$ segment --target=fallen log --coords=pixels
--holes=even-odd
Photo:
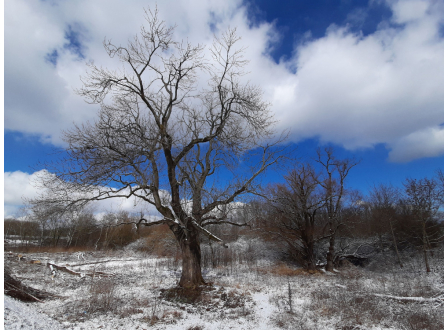
[[[430,298],[420,297],[408,297],[396,296],[381,294],[376,294],[372,293],[372,295],[383,298],[387,298],[397,300],[403,301],[422,302],[443,302],[444,300],[443,294],[437,297]]]
[[[382,294],[373,293],[361,292],[354,292],[357,294],[367,295],[368,294],[381,298],[385,298],[390,299],[406,302],[410,302],[431,303],[444,303],[444,295],[443,293],[438,295],[439,296],[429,298],[423,297],[411,297],[397,296]],[[343,285],[337,284],[334,286],[339,288],[346,289],[347,289],[347,287]]]
[[[132,261],[136,261],[140,259],[110,259],[98,261],[93,262],[81,263],[77,263],[70,265],[73,266],[81,266],[97,264],[104,263],[112,262],[116,261],[123,262]]]
[[[4,269],[4,294],[23,301],[28,302],[43,302],[43,299],[54,297],[52,294],[39,290],[30,287],[23,284],[17,279],[12,276],[9,269],[6,266]]]
[[[47,263],[47,264],[52,272],[54,271],[53,268],[59,271],[61,271],[74,275],[82,277],[87,276],[94,278],[95,276],[100,277],[110,277],[115,275],[113,274],[106,273],[99,271],[95,271],[91,273],[88,273],[78,272],[70,269],[65,266],[62,266],[51,263]]]

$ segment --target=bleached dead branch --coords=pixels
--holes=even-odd
[[[61,266],[51,263],[47,263],[51,270],[53,267],[59,271],[63,271],[73,275],[79,276],[81,277],[88,276],[92,277],[92,278],[96,276],[99,277],[109,277],[114,276],[114,274],[110,274],[98,271],[93,271],[95,272],[89,273],[77,272],[68,268],[65,266]]]

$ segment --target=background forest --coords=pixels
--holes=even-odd
[[[404,262],[412,260],[418,261],[429,273],[434,263],[440,264],[443,259],[443,172],[439,171],[434,176],[420,179],[409,178],[399,187],[388,184],[379,184],[372,187],[366,196],[345,186],[349,171],[357,162],[349,159],[337,159],[331,149],[317,151],[316,161],[298,165],[285,175],[285,183],[270,184],[259,194],[265,196],[256,198],[246,203],[236,202],[217,211],[237,225],[222,225],[209,227],[230,246],[230,250],[208,239],[205,235],[201,237],[203,266],[214,267],[234,261],[239,251],[232,251],[232,242],[236,242],[238,238],[251,240],[255,238],[276,250],[281,261],[286,261],[309,270],[325,267],[328,271],[341,265],[345,261],[360,266],[367,266],[370,262],[381,263],[394,263],[402,267]],[[80,211],[62,215],[44,210],[35,210],[18,219],[4,219],[5,248],[23,251],[59,251],[118,250],[130,246],[160,256],[181,257],[179,248],[167,225],[162,224],[152,228],[136,225],[143,215],[124,211],[95,215],[94,209],[88,207]]]

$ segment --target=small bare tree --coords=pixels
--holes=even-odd
[[[142,217],[135,225],[167,224],[174,234],[182,251],[182,274],[179,285],[183,287],[194,287],[204,283],[200,267],[201,254],[199,240],[200,232],[217,242],[224,242],[205,228],[213,224],[227,224],[242,225],[229,220],[226,212],[219,212],[220,208],[231,205],[244,195],[258,190],[254,180],[270,166],[278,161],[278,148],[272,148],[279,142],[272,142],[272,120],[267,102],[263,102],[261,88],[241,82],[246,62],[241,49],[235,49],[238,38],[234,29],[215,39],[210,51],[210,59],[206,59],[203,46],[173,40],[172,29],[158,19],[157,12],[146,12],[147,27],[141,27],[141,32],[125,46],[114,45],[111,41],[104,41],[104,47],[111,58],[116,58],[122,65],[122,70],[110,70],[91,63],[89,72],[83,79],[83,87],[77,92],[89,102],[102,105],[96,122],[84,124],[64,133],[64,139],[68,145],[65,159],[50,168],[51,173],[42,178],[41,183],[49,192],[32,201],[33,205],[59,205],[65,209],[97,200],[121,197],[132,197],[154,206],[161,216],[158,221],[150,221]],[[246,161],[252,166],[245,171],[234,171]],[[217,174],[232,173],[224,180],[216,180]],[[255,163],[255,154],[260,161]],[[203,76],[208,77],[204,85]]]
[[[335,253],[335,247],[336,235],[339,228],[343,223],[344,218],[341,212],[343,209],[344,203],[344,199],[347,195],[346,179],[351,169],[359,163],[351,159],[337,159],[332,148],[328,147],[322,152],[319,148],[317,151],[317,157],[316,162],[323,167],[323,174],[320,184],[324,191],[324,206],[326,222],[327,236],[329,240],[329,246],[327,256],[326,271],[332,271],[334,267]]]
[[[407,195],[406,202],[408,206],[420,225],[421,231],[420,239],[423,252],[426,269],[427,273],[431,271],[428,256],[428,252],[431,247],[431,241],[441,241],[442,237],[438,237],[440,234],[436,232],[437,237],[429,237],[428,232],[428,227],[432,222],[436,221],[437,214],[444,201],[443,176],[440,171],[437,178],[427,178],[419,179],[407,178],[404,184],[406,195]]]
[[[316,264],[315,243],[321,239],[321,236],[316,233],[315,225],[317,217],[321,208],[325,206],[319,183],[319,176],[309,164],[298,166],[289,172],[285,177],[286,185],[277,185],[271,189],[271,202],[269,203],[273,212],[268,217],[267,224],[269,231],[277,236],[288,245],[290,251],[295,255],[297,259],[304,262],[306,268],[310,270],[316,270]]]
[[[381,184],[377,186],[374,186],[370,193],[368,201],[369,203],[369,208],[371,215],[371,220],[374,224],[375,230],[378,236],[382,252],[384,252],[383,241],[383,234],[390,231],[394,247],[400,267],[403,267],[403,265],[397,244],[397,240],[394,228],[397,217],[397,209],[400,198],[400,193],[399,189],[391,185]]]

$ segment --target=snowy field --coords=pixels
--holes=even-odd
[[[185,292],[175,287],[180,275],[180,262],[170,258],[157,258],[143,253],[128,251],[111,252],[63,253],[35,253],[23,254],[24,258],[20,261],[16,254],[5,253],[5,265],[15,277],[31,287],[51,293],[56,296],[43,302],[26,303],[4,296],[5,329],[187,329],[191,330],[224,329],[443,329],[443,269],[428,274],[410,269],[391,269],[389,273],[375,272],[349,265],[333,273],[317,272],[313,274],[262,259],[233,263],[227,267],[204,269],[204,279],[211,284],[199,290]],[[52,275],[49,264],[66,267]]]

